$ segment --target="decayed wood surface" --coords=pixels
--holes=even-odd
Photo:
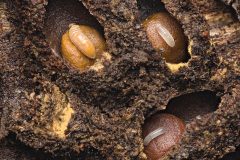
[[[221,61],[227,65],[234,71],[240,75],[240,22],[236,17],[236,15],[233,11],[232,13],[232,9],[227,7],[222,3],[219,1],[196,1],[192,0],[192,2],[199,10],[207,22],[209,26],[209,31],[210,32],[206,33],[212,46],[213,46],[215,50],[218,54],[220,61]],[[228,4],[234,6],[236,10],[239,5],[238,0],[227,0],[229,1],[224,1]],[[238,10],[239,11],[240,7]]]
[[[232,71],[236,73],[240,73],[240,48],[239,44],[240,40],[240,25],[238,21],[232,17],[232,14],[225,10],[221,11],[216,11],[217,6],[213,3],[209,5],[211,2],[206,6],[202,5],[207,8],[201,13],[209,24],[209,32],[203,33],[210,37],[209,38],[211,45],[217,53],[222,54],[219,56],[221,63],[222,61],[224,67],[219,67],[219,71],[212,78],[216,80],[220,81],[219,77],[220,77],[228,72],[228,70]],[[15,29],[11,28],[11,24],[8,20],[6,15],[8,14],[7,8],[5,2],[0,2],[0,36],[3,37],[0,41],[0,76],[6,73],[11,72],[11,70],[17,70],[17,68],[8,68],[4,64],[10,62],[9,57],[12,51],[16,48],[21,48],[21,44],[16,44],[12,45],[14,42],[6,36],[10,33]],[[3,87],[11,89],[11,87],[6,84],[2,83],[0,86],[0,100],[3,99],[4,94],[1,91],[1,85],[5,85]],[[7,104],[0,101],[0,118],[4,111],[3,107]],[[6,133],[1,133],[1,130],[5,132],[5,128],[0,129],[0,135],[6,135]],[[191,2],[197,6],[201,6],[199,3],[193,3],[197,1],[193,1]],[[208,7],[213,5],[213,9]],[[230,47],[224,47],[228,45]],[[20,130],[22,126],[18,128]],[[1,76],[0,81],[1,83]]]
[[[8,14],[7,9],[6,3],[2,2],[0,2],[0,33],[1,37],[2,37],[11,31],[11,28],[10,23],[7,18],[7,12]]]

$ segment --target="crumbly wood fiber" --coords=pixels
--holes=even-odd
[[[240,4],[239,0],[222,0],[224,3],[232,7],[235,11],[237,14],[239,20],[240,18]]]
[[[48,154],[42,153],[44,152],[37,151],[29,147],[18,141],[14,135],[15,134],[9,134],[9,135],[0,141],[0,155],[2,160],[39,160],[50,159]]]
[[[181,143],[170,153],[169,158],[176,159],[186,158],[191,159],[216,159],[231,151],[240,144],[239,133],[240,98],[239,94],[240,90],[239,80],[240,66],[239,21],[234,18],[224,6],[220,7],[218,1],[196,0],[162,0],[167,10],[180,22],[189,41],[189,50],[191,57],[188,66],[182,68],[173,74],[159,54],[154,51],[147,39],[141,25],[139,10],[140,1],[124,1],[110,0],[106,1],[92,0],[82,0],[81,2],[99,22],[104,29],[109,51],[113,56],[112,62],[105,64],[105,69],[100,73],[92,71],[80,73],[67,66],[61,58],[52,53],[44,34],[44,20],[48,0],[12,0],[1,2],[9,7],[2,9],[8,12],[8,20],[11,24],[12,32],[7,32],[0,41],[0,77],[0,97],[1,101],[0,106],[1,129],[0,136],[4,137],[9,131],[15,133],[20,141],[35,149],[41,149],[56,156],[67,156],[71,153],[81,153],[93,147],[99,156],[101,155],[107,159],[127,159],[144,158],[141,128],[145,118],[158,111],[165,109],[168,102],[174,97],[197,91],[208,90],[215,92],[221,97],[221,101],[216,111],[193,119],[187,123],[187,131]],[[69,104],[74,112],[65,131],[65,136],[60,137],[51,130],[54,119],[59,118],[61,123],[61,116],[55,116],[64,111]],[[219,22],[218,16],[227,15]]]

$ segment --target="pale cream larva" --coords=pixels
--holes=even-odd
[[[84,33],[79,26],[79,25],[72,24],[74,25],[70,25],[69,33],[69,37],[72,42],[83,54],[92,59],[95,59],[97,54],[96,51],[95,47],[93,43],[91,41]]]

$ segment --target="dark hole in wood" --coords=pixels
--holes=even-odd
[[[139,16],[141,20],[142,21],[154,13],[156,13],[162,11],[166,11],[164,4],[159,0],[137,0],[139,11]]]
[[[180,96],[172,99],[169,102],[165,111],[163,111],[174,115],[186,121],[187,122],[199,115],[204,115],[213,112],[217,109],[220,102],[220,98],[216,96],[215,92],[209,91],[199,91],[201,92],[196,92],[183,95]]]

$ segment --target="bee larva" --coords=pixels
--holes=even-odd
[[[89,38],[85,35],[80,27],[81,26],[75,25],[71,25],[69,31],[69,37],[72,43],[86,56],[90,58],[95,59],[96,57],[96,52],[95,47]]]
[[[61,47],[62,54],[65,59],[70,63],[70,65],[82,71],[83,70],[94,63],[95,59],[99,57],[104,51],[106,47],[104,38],[93,28],[88,26],[72,24],[67,32],[62,36]]]
[[[64,34],[62,38],[62,54],[65,59],[74,67],[79,69],[82,70],[88,66],[90,66],[93,62],[94,61],[89,59],[79,51],[71,42],[69,38],[68,32]]]
[[[182,138],[185,131],[185,123],[179,118],[173,115],[165,113],[161,113],[163,114],[158,114],[154,115],[148,119],[146,121],[143,126],[143,130],[144,148],[145,146],[144,151],[148,158],[148,159],[155,160],[164,159],[164,158],[174,146],[180,142]]]
[[[185,61],[187,56],[186,52],[187,48],[187,41],[185,36],[183,30],[180,25],[169,13],[165,12],[160,12],[152,15],[145,20],[144,19],[143,25],[146,31],[147,35],[148,38],[152,45],[154,49],[158,51],[161,50],[163,51],[163,56],[166,60],[166,62],[171,63],[179,63]]]

